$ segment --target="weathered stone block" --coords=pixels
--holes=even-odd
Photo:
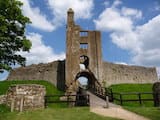
[[[6,102],[6,95],[0,95],[0,104],[5,104]]]
[[[31,109],[43,108],[45,107],[44,105],[45,99],[44,99],[46,92],[46,90],[44,86],[43,85],[31,84],[20,84],[18,85],[14,85],[10,86],[7,92],[6,103],[8,106],[13,107],[11,108],[19,111]]]

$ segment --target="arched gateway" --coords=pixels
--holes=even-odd
[[[70,86],[74,86],[73,93],[74,91],[75,93],[79,86],[76,82],[79,77],[86,77],[88,80],[87,84],[88,83],[87,87],[90,89],[92,89],[98,85],[99,83],[99,87],[102,82],[102,62],[101,43],[101,36],[100,31],[90,31],[81,29],[81,27],[80,26],[75,24],[74,19],[74,13],[72,9],[70,8],[67,13],[67,19],[66,38],[66,55],[65,74],[66,84],[67,88],[70,88]]]

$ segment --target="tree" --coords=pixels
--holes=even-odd
[[[24,16],[22,13],[21,6],[23,5],[20,1],[14,0],[0,0],[0,72],[2,72],[5,70],[9,70],[11,69],[13,65],[18,64],[24,66],[25,64],[26,59],[20,55],[17,54],[18,51],[29,51],[29,50],[31,47],[31,43],[27,38],[26,40],[25,31],[26,24],[30,23],[30,22],[29,18]]]

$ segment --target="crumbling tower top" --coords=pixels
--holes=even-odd
[[[74,23],[74,10],[73,12],[72,8],[69,8],[68,12],[67,13],[67,24],[69,25],[73,25]]]

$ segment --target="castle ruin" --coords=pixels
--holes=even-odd
[[[59,89],[64,90],[70,87],[70,85],[75,85],[78,78],[82,76],[88,78],[88,86],[89,88],[93,88],[95,87],[97,83],[101,85],[104,80],[107,85],[123,83],[152,83],[158,80],[157,74],[155,68],[142,67],[138,66],[132,66],[115,64],[107,62],[102,61],[101,40],[101,35],[100,31],[95,31],[83,30],[80,26],[75,24],[74,19],[74,13],[72,9],[69,9],[67,13],[67,17],[66,40],[66,60],[64,61],[55,61],[47,64],[29,65],[31,66],[17,68],[12,70],[9,75],[7,79],[8,80],[45,80],[50,82],[59,88]]]

